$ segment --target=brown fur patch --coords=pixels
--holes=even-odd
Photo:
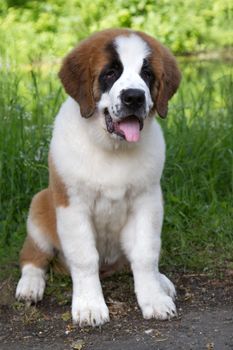
[[[155,75],[156,79],[156,83],[154,89],[153,95],[152,97],[155,105],[152,114],[154,111],[156,109],[160,117],[166,117],[168,110],[168,102],[177,90],[180,83],[181,78],[181,74],[177,65],[176,59],[168,49],[163,46],[160,42],[148,35],[142,32],[136,32],[139,36],[147,42],[150,47],[152,51],[151,57],[151,61]]]
[[[44,235],[48,235],[51,242],[54,247],[58,249],[60,248],[60,244],[59,239],[57,234],[56,223],[56,216],[55,209],[52,197],[52,191],[48,188],[36,194],[33,199],[30,207],[29,216],[33,223],[38,226],[38,227]],[[27,233],[30,234],[30,232]]]
[[[30,206],[29,215],[30,220],[40,229],[42,237],[44,235],[49,236],[49,240],[54,249],[60,250],[60,241],[57,233],[56,216],[56,206],[68,206],[69,202],[65,186],[61,179],[57,173],[52,161],[51,157],[49,157],[50,179],[49,188],[43,190],[36,194],[33,198]],[[27,263],[31,263],[38,267],[45,268],[52,259],[54,254],[47,254],[40,249],[31,237],[29,231],[23,246],[20,257],[20,261],[21,267]]]
[[[96,33],[84,40],[65,57],[59,75],[66,92],[78,102],[80,106],[81,114],[83,117],[87,118],[92,116],[95,110],[96,103],[100,97],[97,80],[101,70],[107,62],[105,47],[118,35],[127,35],[131,32],[126,29],[112,29]]]
[[[24,265],[28,264],[32,264],[36,266],[45,270],[46,270],[50,262],[54,255],[50,255],[40,250],[40,248],[38,247],[30,236],[27,236],[22,249],[20,253],[20,263],[21,269]]]

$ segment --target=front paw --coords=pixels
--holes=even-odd
[[[86,326],[90,326],[94,327],[96,326],[100,326],[109,321],[109,312],[104,300],[97,300],[99,299],[89,301],[84,298],[75,297],[72,303],[72,315],[73,321],[74,323],[78,323],[80,327]]]
[[[42,300],[44,292],[45,286],[45,275],[43,270],[39,268],[37,268],[31,265],[28,265],[23,268],[22,276],[19,281],[17,286],[16,293],[16,298],[20,301],[25,301],[27,304],[36,303],[41,300]]]
[[[167,294],[159,293],[154,293],[143,297],[139,302],[139,304],[143,314],[144,319],[149,319],[153,318],[161,320],[169,319],[177,315],[176,311],[176,307],[171,297],[166,295]]]
[[[172,282],[163,274],[159,273],[159,278],[160,284],[166,294],[172,298],[174,301],[176,297],[176,291],[174,286]]]

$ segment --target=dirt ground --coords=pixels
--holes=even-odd
[[[60,283],[55,286],[50,281],[43,301],[36,306],[26,307],[14,300],[15,281],[10,277],[0,283],[0,350],[24,350],[28,349],[59,350],[95,350],[146,350],[152,349],[161,350],[165,349],[174,350],[190,349],[207,350],[233,350],[233,274],[229,273],[217,279],[206,275],[186,274],[171,274],[171,278],[176,284],[178,295],[177,303],[178,317],[169,321],[143,320],[133,292],[133,281],[130,273],[123,273],[107,279],[102,282],[105,296],[110,310],[111,322],[100,328],[89,328],[81,329],[77,326],[73,326],[70,316],[71,288],[70,283]]]

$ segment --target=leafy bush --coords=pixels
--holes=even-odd
[[[143,30],[156,37],[178,54],[228,47],[233,44],[233,30],[231,24],[233,17],[233,3],[229,1],[219,0],[194,1],[190,0],[126,0],[110,1],[98,0],[94,1],[86,0],[51,0],[43,1],[21,0],[2,0],[0,7],[1,32],[0,37],[0,49],[5,58],[13,58],[18,62],[26,62],[29,57],[39,57],[45,60],[63,56],[68,50],[80,40],[92,32],[109,27],[128,27]]]

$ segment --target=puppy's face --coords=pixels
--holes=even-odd
[[[66,90],[79,104],[82,117],[87,118],[91,117],[99,123],[100,128],[108,137],[119,141],[124,140],[128,142],[137,142],[143,129],[145,119],[157,111],[162,118],[167,115],[168,101],[177,90],[180,80],[180,74],[174,58],[169,51],[158,42],[146,34],[123,29],[117,30],[108,30],[97,33],[84,41],[65,58],[59,75]]]
[[[109,58],[109,62],[102,70],[99,77],[99,82],[101,93],[101,97],[97,107],[104,112],[106,127],[109,133],[129,142],[135,142],[139,140],[140,132],[143,128],[144,120],[149,114],[153,106],[152,95],[152,90],[155,80],[153,71],[149,60],[150,50],[146,42],[133,33],[128,36],[121,35],[115,38],[106,48]]]

